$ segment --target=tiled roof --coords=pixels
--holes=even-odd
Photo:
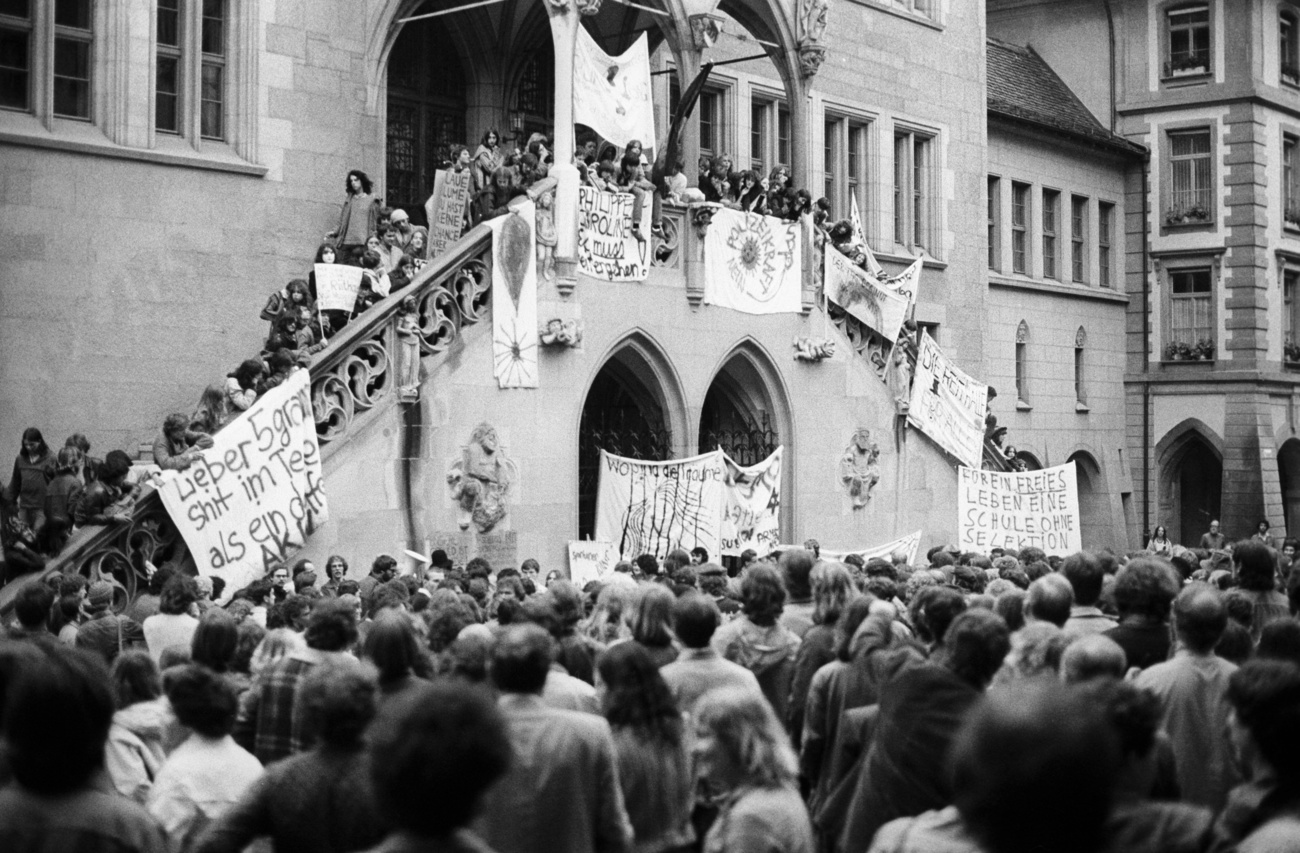
[[[1145,153],[1145,148],[1113,133],[1100,123],[1065,83],[1031,47],[1020,47],[993,39],[987,39],[987,106],[990,114],[1056,131],[1082,140],[1131,153]]]

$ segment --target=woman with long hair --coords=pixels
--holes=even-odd
[[[812,626],[803,637],[796,656],[790,703],[787,714],[789,729],[796,746],[800,743],[806,702],[813,675],[824,665],[835,659],[835,625],[850,601],[859,595],[851,574],[847,567],[840,563],[818,562],[809,576],[813,600]]]
[[[165,760],[164,746],[168,729],[174,722],[166,701],[160,699],[163,691],[159,669],[148,653],[142,650],[128,650],[119,655],[113,664],[110,676],[116,707],[104,753],[106,770],[113,786],[119,794],[143,804]]]
[[[1172,556],[1173,550],[1173,544],[1168,536],[1166,527],[1163,525],[1157,525],[1152,535],[1147,544],[1146,549],[1156,554],[1168,557]]]
[[[376,616],[366,634],[361,654],[377,668],[381,709],[393,699],[416,686],[420,681],[429,679],[433,673],[432,664],[424,650],[410,618],[402,610],[385,609]]]
[[[34,531],[39,530],[44,520],[43,509],[47,484],[53,477],[54,458],[39,429],[30,426],[22,434],[21,448],[15,460],[11,479],[6,490],[5,499],[16,503],[18,517]]]
[[[619,768],[619,780],[634,835],[636,853],[659,853],[684,849],[695,840],[690,818],[693,804],[693,777],[686,742],[682,715],[654,661],[639,644],[632,642],[615,645],[600,655],[596,665],[596,684],[602,712],[612,728]]]
[[[676,660],[678,652],[672,631],[672,611],[676,599],[671,590],[657,583],[642,587],[630,610],[625,616],[632,641],[644,649],[657,666],[663,666]]]
[[[500,146],[500,135],[496,129],[492,128],[485,132],[473,156],[473,172],[476,190],[481,191],[488,186],[492,176],[504,163],[504,154]]]
[[[346,198],[343,204],[338,225],[326,238],[332,240],[341,262],[348,263],[365,241],[368,236],[376,231],[378,224],[379,200],[372,195],[373,188],[371,180],[365,172],[358,170],[350,170],[345,181]]]
[[[190,419],[191,430],[209,435],[213,435],[234,417],[224,386],[217,384],[212,384],[205,389],[195,410]]]
[[[778,621],[784,609],[787,593],[780,571],[770,562],[752,563],[743,577],[741,588],[742,613],[717,629],[712,639],[712,646],[721,656],[750,670],[756,677],[764,694],[782,720],[786,717],[797,650],[801,639]]]

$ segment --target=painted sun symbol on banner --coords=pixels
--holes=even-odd
[[[778,236],[763,216],[747,214],[742,223],[733,226],[726,239],[726,245],[734,252],[726,262],[733,284],[739,291],[760,302],[768,302],[779,292],[782,279],[794,262],[794,231]],[[783,240],[785,246],[779,245],[778,240]]]

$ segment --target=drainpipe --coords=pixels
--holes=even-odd
[[[1107,19],[1109,48],[1110,90],[1110,106],[1109,129],[1114,133],[1117,126],[1117,78],[1115,29],[1113,12],[1110,0],[1102,0]]]
[[[1149,154],[1143,165],[1142,267],[1143,285],[1142,318],[1144,330],[1143,341],[1143,404],[1143,490],[1144,518],[1143,545],[1148,540],[1151,529],[1151,407],[1149,306],[1151,282],[1149,272],[1150,235],[1149,218],[1150,213],[1149,186],[1150,159]]]

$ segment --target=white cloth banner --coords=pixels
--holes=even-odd
[[[436,170],[433,192],[424,205],[429,225],[427,253],[429,259],[436,258],[461,236],[466,209],[472,192],[472,171],[466,168],[461,170]]]
[[[237,418],[214,436],[214,447],[202,451],[201,458],[184,471],[164,472],[159,492],[163,504],[185,540],[201,574],[224,578],[231,593],[262,577],[273,567],[284,564],[329,517],[321,470],[321,458],[311,400],[310,375],[306,369],[294,371],[284,383],[267,392]]]
[[[883,287],[907,300],[909,309],[915,306],[919,289],[921,271],[923,267],[923,260],[918,257],[904,272],[895,277],[881,280],[880,283]]]
[[[687,459],[653,462],[615,456],[602,450],[600,460],[595,539],[613,543],[621,559],[632,559],[646,552],[661,557],[676,548],[702,547],[711,554],[718,554],[724,499],[725,468],[722,451],[718,450]]]
[[[939,348],[927,332],[921,336],[908,415],[908,423],[921,429],[933,440],[963,463],[978,468],[982,459],[984,424],[987,408],[987,387],[956,367]]]
[[[861,247],[864,252],[867,262],[867,270],[870,274],[878,279],[884,279],[884,270],[880,265],[866,240],[864,231],[855,195],[851,195],[851,213],[852,243]]]
[[[858,267],[847,257],[831,246],[825,252],[824,289],[828,299],[873,330],[891,343],[895,341],[906,317],[908,306],[907,298],[880,285],[878,281]]]
[[[912,533],[882,545],[852,550],[837,550],[820,547],[819,552],[822,559],[841,562],[849,555],[856,555],[865,562],[877,558],[889,560],[894,552],[901,550],[906,554],[906,562],[911,565],[915,564],[919,550],[922,531],[918,530]],[[803,547],[796,545],[778,545],[769,549],[768,553],[775,551],[786,551]]]
[[[345,310],[351,312],[355,306],[357,296],[359,292],[363,271],[361,267],[337,264],[314,264],[314,271],[316,289],[317,307],[321,310]]]
[[[750,314],[799,313],[802,309],[802,271],[799,223],[718,207],[714,212],[705,237],[705,302]]]
[[[499,388],[538,388],[538,351],[537,288],[535,241],[535,208],[533,202],[526,202],[511,212],[488,221],[493,233],[492,297],[493,333],[493,369]]]
[[[618,561],[617,548],[609,541],[570,541],[568,545],[570,580],[580,591],[588,582],[601,580],[611,572]]]
[[[754,466],[742,467],[725,455],[723,460],[726,471],[725,507],[723,511],[720,554],[736,557],[747,548],[760,553],[768,553],[779,541],[779,524],[783,447],[778,447],[768,458]]]
[[[1082,550],[1076,466],[1072,461],[1060,466],[1031,472],[994,472],[965,467],[959,468],[958,497],[958,545],[961,550],[987,553],[993,548],[1023,549],[1036,546],[1049,555],[1067,555]]]
[[[652,148],[656,143],[647,34],[643,33],[626,52],[617,56],[608,56],[583,27],[579,26],[574,53],[573,120],[587,126],[621,148],[635,138],[646,148]]]
[[[633,220],[634,198],[630,193],[616,193],[601,191],[586,185],[579,185],[577,250],[579,265],[582,272],[593,277],[613,282],[642,281],[648,277],[650,244],[648,240],[638,241],[633,234]],[[640,227],[643,236],[648,235],[650,206],[648,202],[643,205]]]

